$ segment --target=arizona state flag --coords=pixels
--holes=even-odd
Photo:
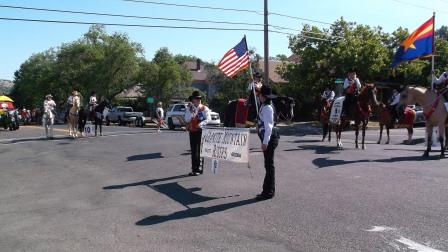
[[[427,21],[416,30],[402,42],[399,48],[396,53],[392,64],[392,68],[394,68],[402,62],[417,59],[423,57],[431,56],[434,52],[434,22],[435,17],[434,16]]]

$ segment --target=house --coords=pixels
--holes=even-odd
[[[198,59],[194,61],[186,61],[183,65],[191,72],[192,76],[192,81],[191,86],[194,88],[198,89],[207,94],[208,97],[212,97],[216,91],[216,87],[208,82],[208,72],[205,66],[207,66],[199,59]]]
[[[133,87],[130,88],[123,91],[115,97],[121,99],[136,100],[139,98],[140,98],[144,97],[141,86],[138,84]]]
[[[0,79],[0,96],[3,92],[4,94],[8,94],[10,93],[12,89],[14,84],[13,82],[8,80]]]

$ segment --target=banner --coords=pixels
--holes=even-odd
[[[333,103],[329,120],[331,124],[338,124],[340,121],[340,119],[342,111],[343,103],[345,99],[345,97],[343,96],[338,98],[333,102]]]
[[[249,144],[250,130],[242,128],[204,128],[202,132],[201,147],[201,156],[217,160],[223,160],[238,163],[249,163]]]

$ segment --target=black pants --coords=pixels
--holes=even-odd
[[[189,133],[190,139],[191,157],[192,167],[192,172],[194,172],[198,173],[201,171],[200,166],[200,156],[201,138],[202,132],[203,131],[199,130],[196,132],[191,132]]]
[[[274,196],[275,192],[275,175],[274,156],[275,150],[278,146],[279,138],[278,134],[273,133],[269,142],[267,150],[263,152],[264,156],[264,161],[266,173],[264,180],[263,187],[262,195],[267,196]]]

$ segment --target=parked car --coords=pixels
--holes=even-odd
[[[166,121],[168,125],[169,129],[173,130],[177,127],[187,126],[186,125],[185,119],[184,121],[186,111],[188,104],[186,103],[180,103],[178,104],[173,104],[168,107],[166,114]],[[221,124],[220,117],[218,113],[211,111],[210,113],[211,117],[211,121],[206,125],[215,126],[220,126]]]
[[[414,109],[416,113],[416,119],[414,125],[425,125],[425,119],[423,111],[423,108],[420,106],[414,106],[416,105],[412,106],[412,109]]]
[[[139,112],[134,112],[132,108],[133,107],[116,106],[118,107],[114,107],[107,113],[106,120],[106,125],[110,125],[110,123],[116,123],[121,126],[129,123],[133,123],[138,118],[143,117],[143,113]]]

